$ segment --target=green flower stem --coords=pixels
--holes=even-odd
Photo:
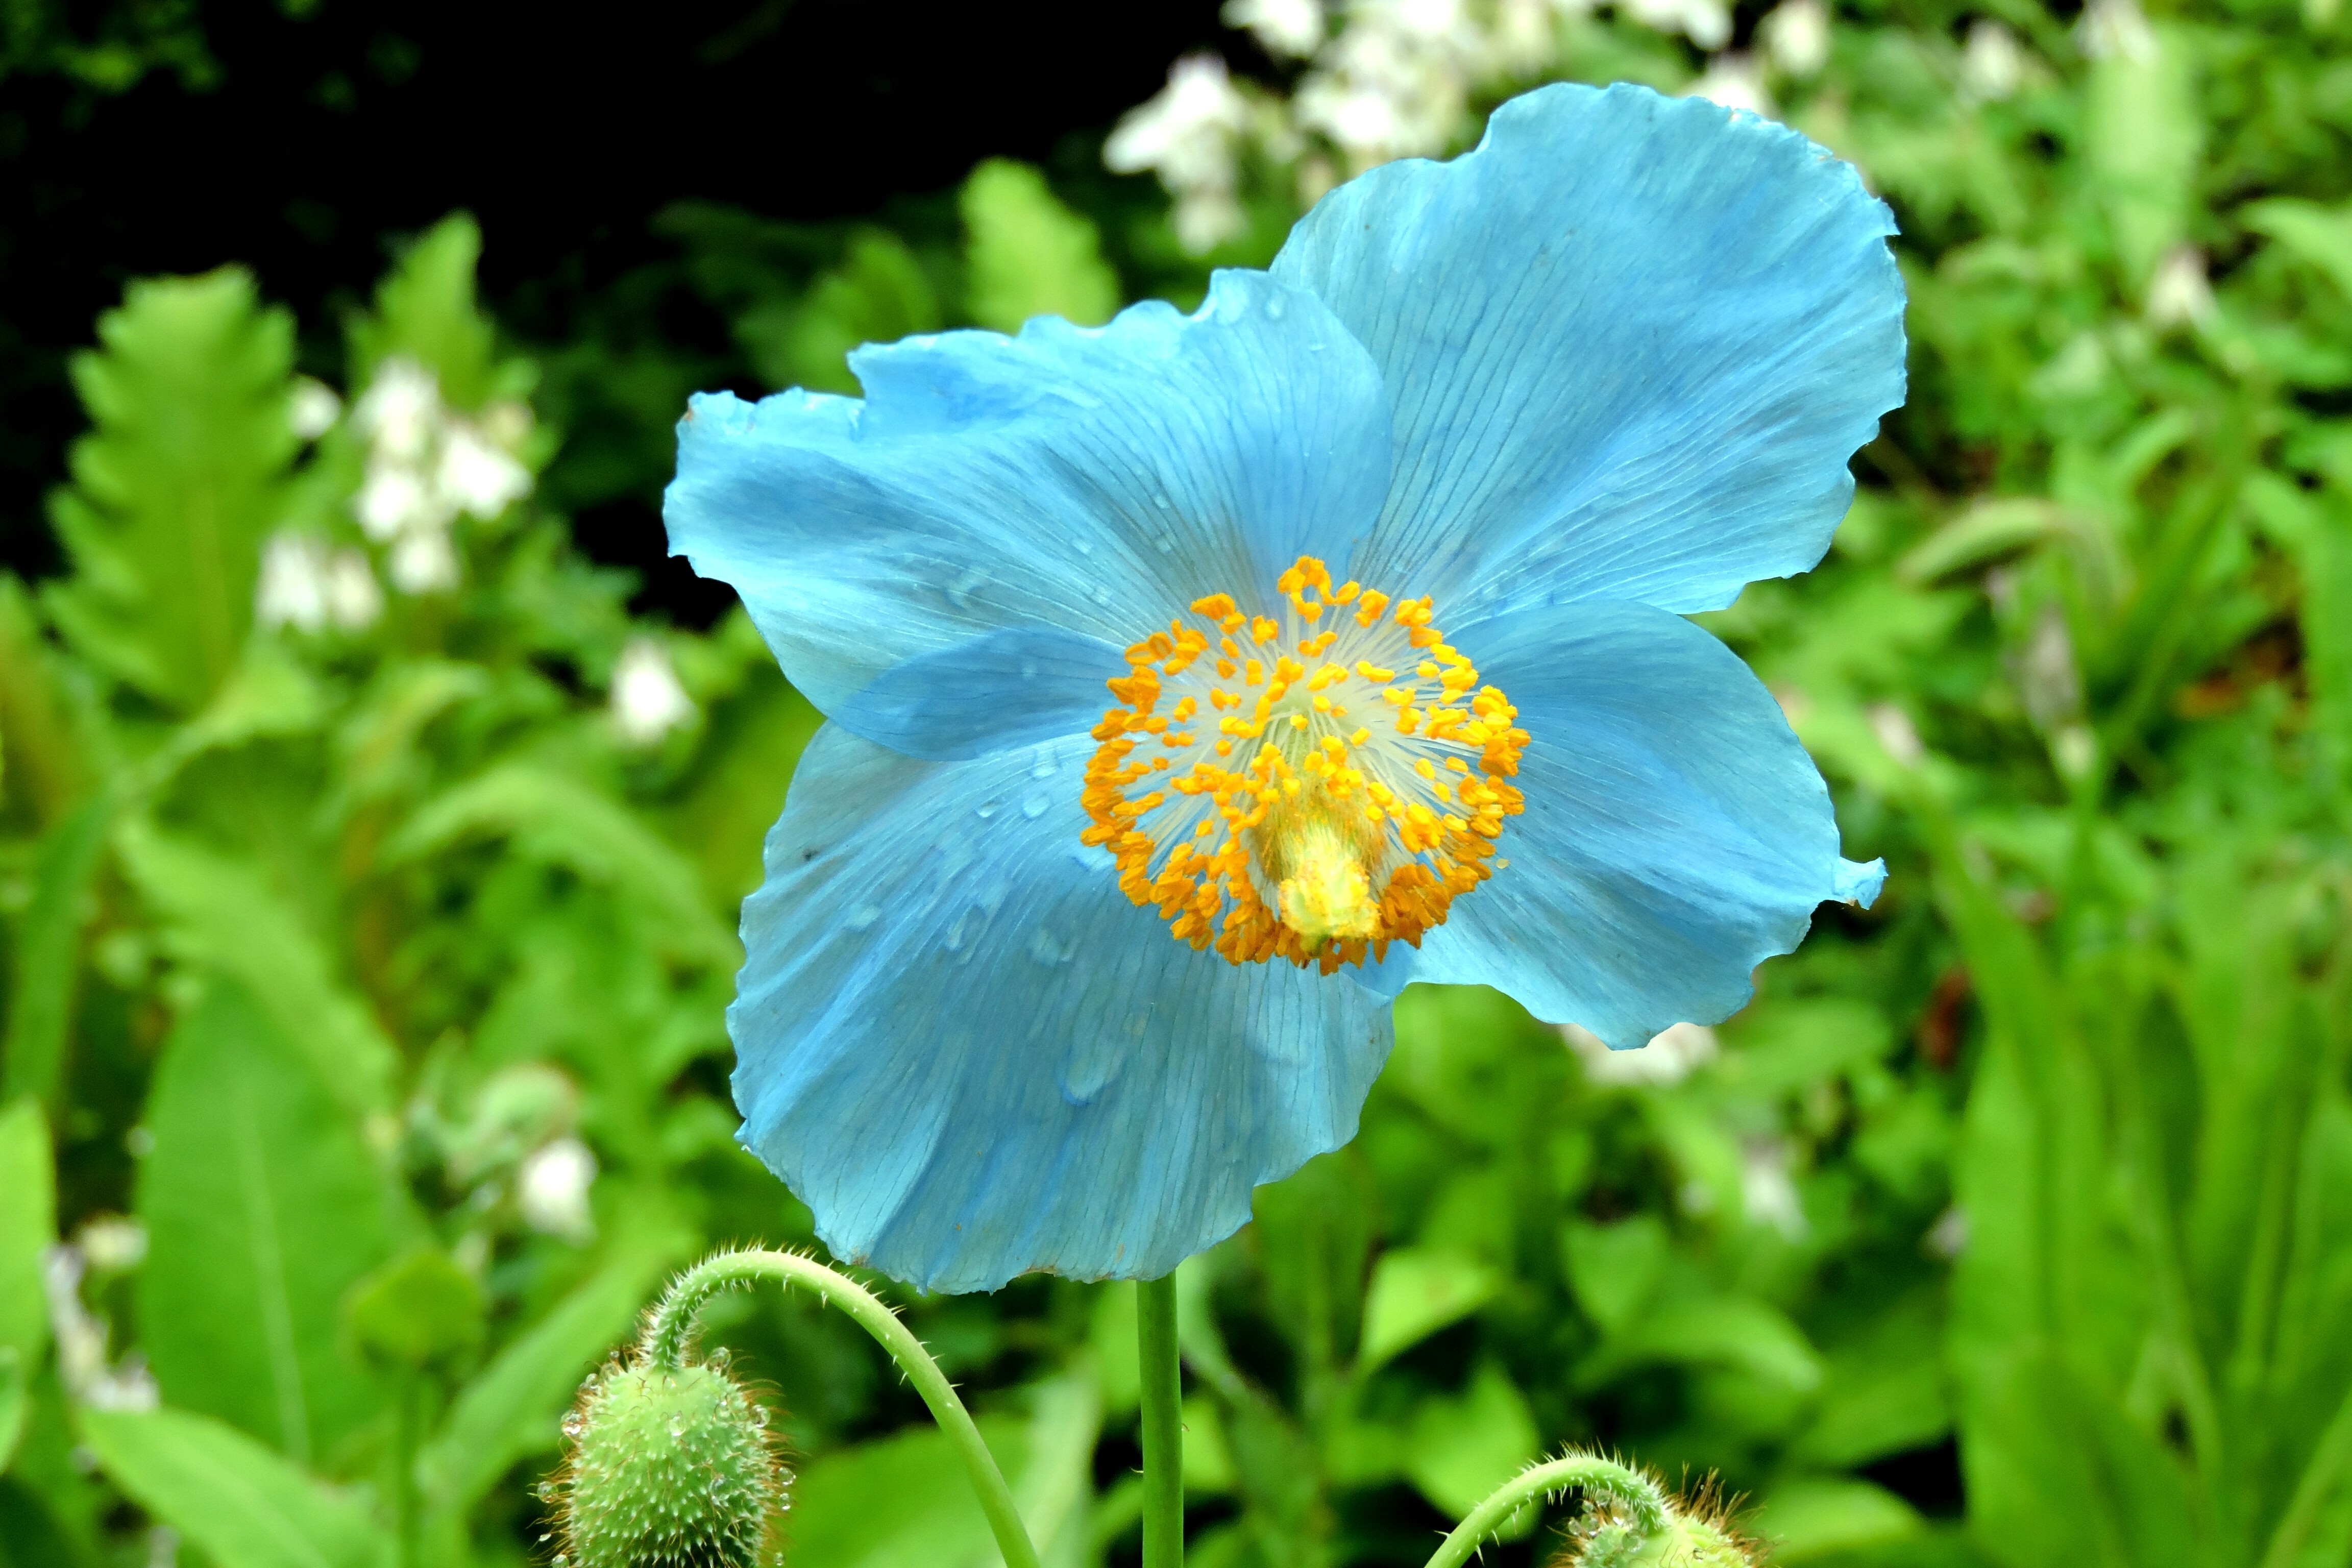
[[[1171,1275],[1138,1284],[1138,1308],[1143,1464],[1143,1534],[1142,1568],[1181,1568],[1183,1548],[1181,1390],[1175,1276]]]
[[[804,1257],[764,1248],[718,1253],[679,1276],[658,1306],[642,1343],[646,1359],[668,1369],[679,1365],[696,1316],[712,1295],[732,1285],[769,1279],[814,1290],[822,1302],[843,1310],[883,1346],[926,1404],[962,1462],[1007,1568],[1038,1568],[1039,1559],[1006,1482],[965,1406],[936,1363],[890,1308],[849,1278]]]
[[[1655,1483],[1634,1469],[1597,1456],[1571,1455],[1523,1470],[1484,1500],[1447,1536],[1427,1562],[1426,1568],[1461,1568],[1484,1540],[1528,1500],[1563,1490],[1577,1489],[1608,1498],[1625,1510],[1643,1536],[1664,1528],[1666,1503]]]

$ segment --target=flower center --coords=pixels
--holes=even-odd
[[[1286,603],[1280,616],[1245,616],[1230,595],[1211,595],[1126,652],[1129,674],[1106,682],[1117,700],[1092,732],[1100,744],[1085,773],[1086,843],[1112,850],[1123,889],[1137,905],[1156,906],[1177,938],[1237,963],[1280,957],[1329,973],[1444,922],[1451,901],[1508,863],[1493,858],[1506,817],[1524,810],[1521,794],[1508,783],[1529,736],[1512,725],[1517,711],[1432,624],[1431,600],[1399,600],[1351,582],[1334,587],[1324,562],[1303,556],[1275,584]]]

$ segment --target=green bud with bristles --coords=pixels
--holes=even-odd
[[[566,1465],[541,1495],[556,1505],[557,1568],[763,1568],[776,1558],[791,1474],[782,1464],[761,1408],[730,1375],[723,1357],[707,1363],[644,1357],[611,1363],[583,1384],[578,1404],[565,1419]]]
[[[1620,1501],[1591,1495],[1553,1568],[1754,1568],[1761,1554],[1737,1531],[1718,1495],[1709,1484],[1692,1496],[1666,1501],[1658,1527],[1645,1530],[1638,1517]]]

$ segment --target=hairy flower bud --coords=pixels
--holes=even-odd
[[[1659,1528],[1644,1531],[1633,1511],[1614,1500],[1591,1496],[1552,1568],[1754,1568],[1761,1554],[1734,1528],[1727,1510],[1710,1483],[1692,1495],[1666,1503]]]
[[[782,1465],[761,1409],[730,1376],[722,1357],[667,1367],[656,1361],[614,1362],[583,1384],[578,1404],[563,1423],[567,1465],[541,1493],[556,1506],[557,1568],[758,1568],[772,1562],[792,1473]]]

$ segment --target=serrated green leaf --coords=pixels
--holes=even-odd
[[[383,1561],[383,1535],[362,1506],[326,1489],[299,1468],[230,1426],[198,1415],[165,1408],[145,1413],[84,1411],[83,1436],[107,1474],[148,1512],[173,1527],[224,1568],[371,1568]]]
[[[1374,1265],[1367,1295],[1358,1366],[1360,1374],[1366,1373],[1432,1334],[1470,1315],[1494,1298],[1505,1282],[1499,1272],[1481,1263],[1435,1248],[1395,1248],[1383,1252]]]
[[[1117,278],[1102,259],[1095,224],[1058,202],[1035,167],[1006,160],[992,158],[974,170],[960,194],[959,205],[966,231],[969,316],[980,325],[1012,333],[1035,315],[1055,315],[1086,326],[1107,321],[1118,306],[1120,292]]]
[[[886,231],[867,229],[853,235],[839,264],[818,276],[797,300],[770,300],[745,310],[734,322],[735,336],[769,384],[855,394],[859,387],[845,361],[849,353],[864,343],[894,342],[908,335],[938,330],[944,323],[936,292],[919,259],[905,242]]]
[[[147,1355],[167,1401],[232,1423],[305,1464],[319,1458],[382,1406],[383,1390],[348,1357],[341,1341],[341,1306],[348,1289],[392,1252],[399,1201],[365,1146],[358,1124],[325,1087],[312,1060],[286,1039],[275,1020],[235,981],[218,980],[173,1032],[159,1067],[146,1120],[154,1142],[140,1171],[138,1210],[152,1239],[138,1287]]]
[[[100,319],[101,350],[77,357],[73,376],[96,428],[72,450],[73,488],[56,496],[53,517],[76,575],[50,592],[52,614],[79,651],[115,677],[177,712],[197,710],[230,675],[250,628],[261,542],[287,507],[287,477],[299,444],[289,422],[293,331],[285,312],[257,309],[251,278],[233,268],[197,278],[133,283],[122,308]]]
[[[401,355],[415,361],[436,374],[442,396],[457,408],[472,410],[501,391],[510,395],[521,389],[495,386],[494,334],[490,324],[477,307],[475,279],[482,244],[480,229],[470,216],[458,212],[445,218],[409,245],[396,267],[377,289],[373,314],[353,323],[351,357],[355,386],[366,385],[383,359]]]

